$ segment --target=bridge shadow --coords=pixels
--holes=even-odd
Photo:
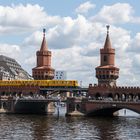
[[[97,109],[89,112],[85,115],[90,117],[93,116],[119,116],[119,111],[123,109],[126,109],[134,112],[140,114],[140,112],[139,112],[136,110],[129,108],[114,107],[109,107],[107,108]],[[125,111],[124,113],[126,113]]]

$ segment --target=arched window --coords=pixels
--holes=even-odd
[[[97,92],[95,95],[96,100],[99,100],[101,97],[100,93]]]
[[[104,58],[104,62],[108,61],[107,60],[107,56],[105,54]]]

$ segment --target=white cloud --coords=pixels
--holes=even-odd
[[[34,32],[29,36],[25,38],[22,44],[23,48],[25,46],[38,46],[42,43],[40,43],[42,39],[43,34],[41,33],[43,32],[37,31],[35,32]]]
[[[87,81],[89,81],[93,82],[93,66],[97,60],[96,57],[89,57],[80,55],[80,52],[82,48],[79,46],[74,46],[71,48],[69,48],[61,50],[56,50],[56,49],[52,51],[53,56],[52,58],[53,62],[52,66],[56,68],[54,69],[63,70],[67,71],[68,77],[68,79],[77,79],[79,81],[83,81],[83,84],[89,85]],[[86,78],[86,80],[82,80]]]
[[[131,47],[128,48],[128,51],[132,52],[136,52],[134,53],[139,52],[140,52],[140,32],[138,32],[134,37],[133,41],[131,43]]]
[[[36,29],[40,27],[49,26],[55,24],[59,22],[61,22],[59,16],[49,16],[44,10],[42,6],[41,8],[38,4],[34,5],[29,4],[25,5],[21,4],[20,5],[4,6],[0,6],[0,34],[12,32],[12,33],[25,32],[30,31],[34,29]]]
[[[75,13],[85,14],[90,10],[94,8],[95,8],[95,4],[93,4],[89,1],[88,1],[84,3],[83,3],[78,7],[77,7],[75,11],[77,12]]]
[[[94,15],[94,20],[97,20],[109,23],[111,24],[116,23],[122,23],[131,22],[133,11],[134,13],[132,6],[130,4],[126,3],[117,3],[109,6],[105,6],[107,5],[103,6],[103,7],[95,17]]]
[[[1,55],[5,55],[9,57],[11,57],[17,59],[18,59],[18,58],[20,55],[21,51],[20,46],[16,45],[4,44],[0,44],[0,53]]]

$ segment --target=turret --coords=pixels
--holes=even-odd
[[[51,68],[51,51],[48,50],[48,48],[45,36],[46,31],[47,30],[43,29],[43,39],[41,45],[40,50],[36,52],[37,59],[37,63],[36,67],[32,69],[33,77],[35,79],[53,79],[54,77],[54,70],[55,69]]]
[[[96,67],[96,77],[98,80],[98,84],[101,85],[99,84],[104,84],[112,86],[116,86],[116,80],[119,76],[119,68],[115,67],[115,49],[113,49],[111,43],[109,35],[109,27],[111,26],[107,25],[106,28],[107,26],[107,32],[106,39],[104,45],[105,46],[101,49],[100,50],[100,66]]]

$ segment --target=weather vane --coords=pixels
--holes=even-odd
[[[109,32],[110,25],[106,25],[107,31],[108,34]]]
[[[45,36],[46,29],[44,27],[43,30],[43,36]]]

